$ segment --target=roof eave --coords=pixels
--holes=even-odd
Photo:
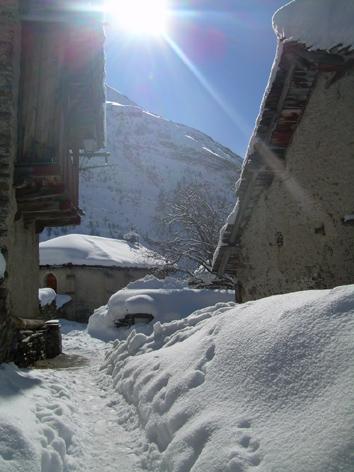
[[[279,42],[276,60],[273,65],[269,82],[264,96],[254,132],[249,144],[236,193],[238,205],[238,210],[234,221],[229,229],[227,237],[223,236],[214,257],[213,271],[221,275],[226,272],[235,272],[235,268],[228,269],[228,265],[231,254],[235,251],[235,243],[241,239],[243,230],[261,193],[270,185],[274,177],[283,177],[286,172],[285,165],[285,156],[294,134],[300,122],[320,71],[342,73],[346,67],[354,67],[354,54],[351,48],[338,45],[330,51],[311,51],[306,45],[291,41]]]

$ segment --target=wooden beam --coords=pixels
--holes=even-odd
[[[46,200],[26,201],[18,204],[18,208],[22,213],[26,214],[34,212],[39,213],[39,214],[45,212],[54,210],[55,211],[65,211],[70,210],[74,207],[71,201],[63,198],[59,199],[50,198]]]
[[[51,199],[61,199],[65,196],[63,192],[59,193],[51,190],[41,190],[41,191],[31,194],[22,194],[22,196],[17,196],[16,200],[17,200],[18,204],[31,202],[40,201],[45,201]]]
[[[80,216],[76,214],[69,217],[53,218],[41,219],[37,221],[36,222],[36,229],[39,234],[45,227],[52,227],[73,226],[80,225],[81,221],[81,220]]]

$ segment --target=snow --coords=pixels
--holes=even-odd
[[[46,307],[44,306],[51,305],[56,299],[56,292],[51,288],[40,288],[39,291],[39,302],[41,307]]]
[[[38,368],[30,370],[4,364],[0,366],[0,472],[117,472],[193,472],[277,472],[352,472],[354,377],[354,285],[329,290],[300,292],[272,297],[240,305],[222,303],[196,311],[188,317],[167,323],[155,323],[153,331],[149,335],[133,330],[125,340],[108,343],[90,337],[81,324],[63,321],[63,341],[65,354],[52,361],[43,361]],[[153,280],[145,280],[143,286],[162,285]]]
[[[235,225],[238,213],[239,213],[240,207],[240,203],[238,199],[237,199],[236,203],[230,214],[228,216],[225,224],[220,230],[218,243],[214,253],[212,266],[213,265],[214,265],[216,261],[222,246],[227,246],[230,244],[224,242],[225,235],[230,226]]]
[[[37,472],[40,468],[40,446],[35,439],[38,432],[35,415],[33,414],[31,402],[28,396],[28,392],[35,391],[37,386],[41,383],[39,379],[34,378],[30,374],[11,365],[1,364],[0,370],[0,472]]]
[[[67,303],[71,301],[72,299],[69,295],[65,294],[56,294],[56,293],[53,289],[49,288],[40,288],[38,297],[39,299],[39,303],[42,308],[55,302],[56,308],[60,309],[61,308]]]
[[[190,278],[190,282],[193,282],[193,280],[197,280],[207,285],[211,285],[217,278],[216,273],[212,273],[207,270],[203,266],[199,266],[194,272],[192,277]]]
[[[63,321],[63,339],[65,354],[52,361],[41,361],[39,369],[19,369],[13,365],[1,364],[0,372],[0,472],[95,472],[99,470],[103,472],[116,472],[118,462],[120,471],[128,472],[141,472],[135,466],[137,459],[132,449],[133,435],[126,432],[119,424],[120,419],[116,411],[112,399],[113,392],[109,385],[98,385],[97,380],[100,376],[99,369],[106,346],[103,342],[90,338],[80,324]]]
[[[0,279],[4,277],[6,269],[6,261],[3,255],[0,250]]]
[[[155,460],[155,469],[146,466],[146,470],[167,470],[171,472],[206,471],[245,472],[256,467],[258,472],[280,471],[295,472],[352,471],[354,376],[353,356],[354,352],[354,285],[330,290],[301,292],[273,297],[234,307],[222,304],[200,310],[183,319],[166,324],[155,323],[153,333],[148,336],[132,331],[125,341],[116,341],[104,364],[104,371],[111,376],[118,398],[123,398],[125,416],[122,425],[127,427],[138,419],[136,428],[143,431],[151,448],[141,460],[144,465]]]
[[[278,10],[273,17],[273,26],[278,38],[299,42],[305,44],[311,49],[329,50],[335,46],[340,45],[354,47],[354,0],[294,0]]]
[[[349,222],[354,221],[354,212],[353,214],[349,214],[344,216],[344,221],[345,223]]]
[[[139,244],[131,244],[127,241],[79,234],[70,234],[40,243],[40,265],[63,265],[68,264],[89,266],[122,267],[149,268],[162,266],[166,263],[158,254],[151,251]]]
[[[57,294],[56,297],[56,306],[58,309],[62,308],[65,304],[69,303],[72,299],[73,298],[69,295],[65,294]]]
[[[182,319],[196,310],[222,302],[232,302],[234,298],[234,292],[229,290],[200,290],[188,288],[187,283],[172,277],[160,280],[153,276],[147,276],[143,279],[131,283],[125,288],[112,295],[107,305],[97,309],[89,319],[88,331],[91,335],[104,340],[110,340],[126,338],[132,329],[115,327],[115,321],[123,318],[129,314],[151,314],[154,318],[153,323],[146,325],[139,325],[138,329],[146,334],[152,331],[154,323],[164,324],[172,320]]]

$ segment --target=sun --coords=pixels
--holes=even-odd
[[[113,23],[130,34],[161,37],[167,33],[168,17],[169,16],[167,0],[110,0],[106,2],[106,9],[107,21]]]

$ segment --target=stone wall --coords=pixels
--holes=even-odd
[[[39,285],[38,281],[39,273],[39,244],[34,223],[25,226],[22,219],[18,219],[9,229],[10,238],[8,258],[8,271],[9,275],[7,284],[9,291],[9,303],[10,313],[18,317],[25,318],[36,318],[39,313],[38,293]]]
[[[275,178],[269,188],[262,194],[242,235],[237,276],[243,301],[260,298],[274,294],[307,289],[319,289],[354,283],[354,226],[343,222],[345,215],[354,214],[354,111],[354,71],[328,87],[328,79],[332,77],[329,73],[321,74],[301,122],[298,127],[286,156],[287,173],[285,179]]]
[[[13,183],[14,164],[16,156],[17,128],[17,112],[18,90],[20,59],[20,24],[17,0],[2,0],[0,6],[0,249],[8,264],[9,257],[9,247],[10,239],[9,230],[14,220],[16,210]],[[4,280],[0,281],[0,362],[8,358],[14,339],[14,327],[10,318],[8,291],[8,281],[11,274],[7,269]]]
[[[20,55],[21,29],[18,0],[2,0],[0,6],[0,249],[6,261],[6,271],[5,276],[0,282],[0,362],[9,359],[16,342],[13,316],[28,317],[35,317],[38,313],[38,242],[34,224],[26,227],[18,216],[14,184],[14,169],[17,152],[17,135],[18,93],[20,69]]]
[[[14,355],[14,362],[21,367],[27,367],[33,365],[36,361],[54,358],[62,352],[62,341],[59,322],[57,320],[48,322],[37,320],[20,320],[17,327],[18,329],[16,338],[17,340],[17,344],[16,351]]]
[[[153,269],[141,269],[98,267],[87,267],[67,266],[63,267],[40,267],[40,287],[46,287],[46,274],[53,273],[57,279],[57,292],[70,295],[73,300],[63,307],[64,316],[71,320],[83,322],[87,322],[89,317],[95,309],[107,303],[110,296],[122,288],[126,286],[129,282],[137,280],[153,272]]]

